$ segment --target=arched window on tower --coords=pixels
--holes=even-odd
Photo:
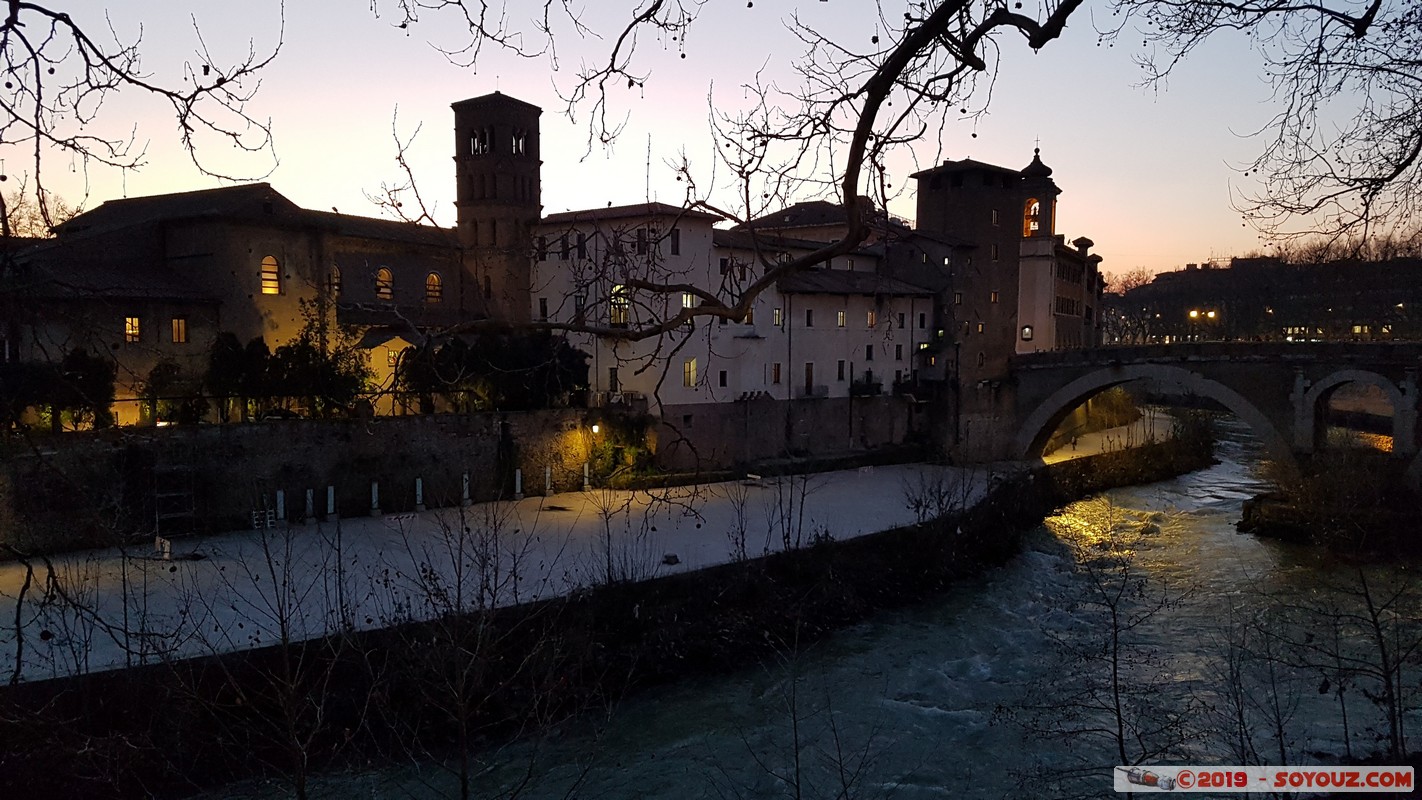
[[[273,256],[265,256],[261,262],[260,269],[261,293],[265,295],[282,295],[282,285],[280,267],[277,259]]]
[[[1041,204],[1037,199],[1033,198],[1027,200],[1024,207],[1023,228],[1023,237],[1029,237],[1038,235],[1041,227]]]
[[[381,267],[377,270],[375,282],[375,294],[377,299],[388,301],[393,299],[393,275],[390,269],[386,267]]]
[[[333,264],[330,269],[328,276],[327,285],[328,295],[333,299],[340,297],[342,286],[342,275],[339,267]]]
[[[482,155],[490,152],[490,131],[486,128],[482,128],[471,131],[470,139],[470,153],[473,155]]]
[[[430,272],[427,276],[425,283],[425,300],[427,304],[438,304],[442,302],[443,296],[443,287],[442,280],[439,274],[435,272]]]

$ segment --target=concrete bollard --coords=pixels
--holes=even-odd
[[[422,512],[426,510],[424,500],[423,483],[422,478],[417,477],[415,480],[415,507],[417,512]]]
[[[316,521],[315,515],[314,494],[314,490],[310,488],[305,490],[305,507],[304,524],[310,525]]]
[[[381,516],[382,512],[380,506],[378,481],[372,481],[371,486],[371,505],[370,516]]]
[[[517,468],[515,471],[515,491],[514,496],[515,500],[521,500],[524,498],[523,487],[523,478],[521,468]]]
[[[461,507],[468,507],[472,505],[472,501],[470,493],[470,474],[466,472],[462,474],[462,486]]]
[[[337,519],[336,506],[335,489],[334,485],[328,485],[326,495],[326,521],[333,521]]]

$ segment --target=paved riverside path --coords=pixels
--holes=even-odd
[[[897,465],[644,491],[594,490],[406,514],[356,518],[176,540],[171,561],[155,557],[147,546],[90,551],[37,560],[27,588],[24,564],[0,563],[0,680],[32,680],[268,645],[284,631],[293,639],[312,638],[343,628],[370,629],[463,609],[511,604],[568,593],[614,580],[638,580],[728,563],[741,548],[732,532],[745,528],[744,554],[750,557],[808,543],[817,534],[843,540],[916,522],[908,496],[935,492],[955,508],[978,502],[993,476],[1030,466],[1020,462],[992,466],[956,467],[926,464]],[[1076,450],[1054,454],[1051,460],[1084,456],[1132,438],[1122,429],[1080,437]]]

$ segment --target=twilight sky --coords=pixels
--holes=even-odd
[[[725,168],[712,172],[714,147],[707,123],[709,94],[723,109],[745,102],[741,86],[760,70],[789,89],[793,80],[786,67],[802,48],[781,24],[790,13],[850,41],[873,36],[876,17],[865,0],[788,0],[708,4],[685,44],[643,36],[640,62],[651,74],[643,89],[613,89],[614,114],[627,116],[626,128],[613,147],[587,146],[586,108],[572,121],[563,112],[557,89],[568,89],[580,61],[606,54],[608,41],[558,39],[559,71],[551,71],[548,59],[517,59],[488,47],[475,68],[454,66],[430,44],[461,41],[454,17],[430,13],[417,26],[401,31],[392,1],[291,0],[285,7],[284,43],[249,110],[273,125],[277,166],[265,179],[300,206],[374,216],[381,212],[363,195],[399,178],[390,123],[397,106],[402,136],[423,125],[409,157],[441,224],[454,223],[451,103],[497,89],[542,107],[544,213],[653,199],[679,204],[683,193],[666,162],[687,155],[702,185],[729,191]],[[939,157],[976,159],[1019,169],[1029,163],[1036,139],[1061,188],[1058,233],[1094,238],[1108,273],[1143,266],[1154,272],[1256,249],[1261,243],[1230,202],[1255,184],[1239,171],[1265,144],[1249,135],[1274,114],[1256,57],[1240,37],[1212,42],[1179,68],[1163,92],[1138,87],[1140,41],[1125,33],[1114,47],[1098,46],[1089,4],[1079,11],[1063,37],[1034,55],[1015,35],[1002,36],[1002,59],[987,117],[949,126],[942,139],[916,148],[919,165],[906,157],[890,164],[895,185],[913,184],[906,175]],[[183,63],[197,63],[193,16],[217,64],[274,47],[280,35],[281,9],[277,0],[216,1],[145,0],[108,14],[121,39],[131,39],[143,24],[143,68],[156,77],[181,83]],[[108,199],[213,187],[221,183],[197,172],[179,145],[169,108],[160,100],[128,91],[111,97],[90,129],[120,136],[135,128],[147,165],[127,175],[95,167],[89,171],[87,208]],[[222,171],[260,179],[272,166],[270,156],[239,158],[220,140],[201,141],[202,156]],[[66,156],[45,161],[47,183],[70,201],[84,197],[83,171]],[[586,0],[587,20],[606,35],[626,17],[627,0]],[[102,34],[103,2],[73,0],[62,4]],[[32,169],[23,152],[0,152],[13,176]],[[889,209],[912,219],[915,205],[910,187]]]

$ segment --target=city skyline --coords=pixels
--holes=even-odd
[[[334,12],[320,3],[286,8],[282,52],[261,74],[263,83],[249,110],[259,119],[271,118],[278,166],[257,158],[233,159],[216,143],[199,140],[199,153],[218,171],[267,181],[302,206],[368,216],[382,214],[364,195],[399,180],[392,117],[402,138],[423,127],[407,154],[422,191],[441,226],[454,222],[449,103],[498,90],[542,107],[544,213],[652,200],[679,204],[685,197],[669,162],[686,154],[701,186],[714,186],[712,201],[728,207],[725,168],[713,169],[707,100],[729,110],[744,98],[739,86],[760,70],[788,85],[784,69],[795,55],[780,6],[706,11],[684,42],[646,40],[640,43],[650,77],[641,88],[611,92],[612,114],[627,113],[625,131],[610,148],[588,147],[585,103],[576,122],[562,114],[556,83],[566,88],[578,61],[606,51],[608,43],[560,41],[561,71],[550,73],[547,59],[520,59],[486,48],[478,70],[454,66],[428,43],[442,20],[427,20],[401,31],[397,19],[363,10]],[[1157,96],[1131,82],[1133,47],[1099,45],[1088,17],[1081,17],[1062,38],[1034,55],[1016,36],[1002,38],[1002,64],[985,117],[953,125],[888,164],[892,213],[914,217],[911,173],[945,158],[971,158],[1017,169],[1029,162],[1036,146],[1062,186],[1059,233],[1096,239],[1108,273],[1144,267],[1153,273],[1260,248],[1262,242],[1229,203],[1256,185],[1235,168],[1252,158],[1263,143],[1236,135],[1268,121],[1267,85],[1239,80],[1239,74],[1259,74],[1248,53],[1223,41],[1184,63],[1168,90]],[[136,124],[139,143],[148,142],[146,166],[126,175],[110,169],[90,168],[87,209],[118,197],[190,191],[224,184],[195,170],[178,144],[171,113],[152,98],[130,91],[111,97],[95,125],[111,134]],[[195,20],[217,64],[243,55],[249,38],[259,54],[277,42],[280,11],[274,3],[243,14],[222,8],[199,8]],[[156,75],[176,74],[192,57],[192,21],[159,13],[144,30],[143,64]],[[46,184],[68,201],[84,198],[83,170],[72,159],[48,158]],[[793,7],[807,23],[853,39],[853,20],[835,20],[832,2],[803,3]],[[764,63],[726,64],[720,44],[732,37],[747,51],[767,53]],[[21,177],[33,166],[12,152],[8,173]],[[114,22],[121,40],[136,32],[135,19]]]

